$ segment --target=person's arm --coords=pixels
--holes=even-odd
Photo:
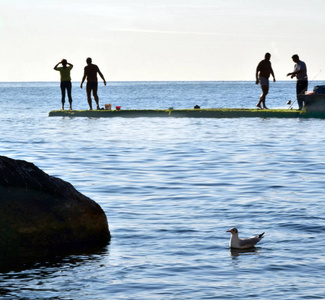
[[[299,70],[296,71],[291,74],[296,75],[302,72],[303,71],[299,69]]]
[[[293,77],[302,72],[301,70],[298,70],[287,74],[287,76],[293,76]]]
[[[86,71],[84,71],[84,75],[81,82],[80,88],[82,88],[84,82],[86,78]]]
[[[106,86],[106,82],[104,77],[102,73],[101,73],[99,69],[98,68],[98,73],[99,75],[103,80],[105,86]]]
[[[57,67],[60,66],[58,65],[62,63],[60,62],[56,64],[54,68],[54,70],[58,70]]]
[[[259,64],[256,69],[256,84],[260,83],[259,82],[258,76],[259,70]]]
[[[273,69],[272,68],[271,66],[271,74],[273,78],[273,82],[275,82],[276,81]]]
[[[71,66],[71,70],[73,67],[73,65],[72,64],[67,62],[67,65]]]
[[[299,67],[301,66],[296,66],[294,71],[290,73],[287,74],[287,76],[291,76],[291,78],[293,78],[298,74],[302,72],[301,68]]]

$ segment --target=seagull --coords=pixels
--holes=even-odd
[[[244,249],[252,248],[262,239],[265,232],[259,235],[244,239],[245,238],[239,238],[238,236],[238,232],[237,228],[234,227],[229,230],[226,231],[231,233],[231,235],[229,243],[229,248]]]

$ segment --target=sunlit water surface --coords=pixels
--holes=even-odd
[[[1,155],[32,162],[47,173],[72,183],[76,189],[99,203],[107,215],[112,236],[111,243],[102,249],[57,255],[44,260],[29,262],[19,261],[8,263],[2,257],[0,267],[0,299],[184,299],[325,299],[324,259],[325,233],[324,201],[325,141],[325,120],[311,119],[243,119],[104,118],[100,119],[48,117],[48,111],[60,108],[60,93],[58,83],[0,83],[1,128],[0,145]],[[203,107],[254,107],[260,94],[259,87],[252,82],[157,82],[128,83],[118,82],[99,87],[100,104],[110,103],[127,108],[191,108],[197,104]],[[234,226],[238,227],[242,237],[265,232],[265,237],[254,251],[229,251],[229,234],[225,231]],[[278,82],[272,85],[266,104],[271,108],[287,108],[286,102],[294,97],[294,82]],[[84,91],[73,84],[74,109],[88,109]]]

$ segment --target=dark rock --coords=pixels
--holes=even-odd
[[[97,203],[77,191],[71,184],[60,179],[48,175],[31,163],[0,156],[0,251],[15,251],[20,248],[32,248],[37,247],[52,248],[64,246],[71,247],[82,245],[104,245],[109,242],[110,236],[106,215]]]

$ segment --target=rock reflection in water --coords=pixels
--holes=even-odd
[[[107,256],[108,246],[103,247],[82,247],[78,250],[66,248],[58,248],[55,250],[47,250],[41,249],[37,250],[21,249],[13,253],[2,253],[0,250],[0,273],[15,272],[19,272],[30,269],[37,269],[45,267],[51,269],[51,267],[56,268],[64,267],[67,263],[70,267],[77,266],[83,263],[91,261],[100,261],[102,257]]]

